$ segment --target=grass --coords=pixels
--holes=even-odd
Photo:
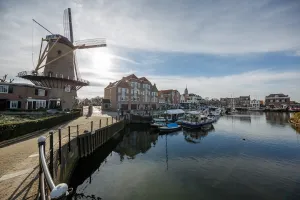
[[[300,123],[300,112],[295,113],[291,118],[291,121],[295,123]]]
[[[31,121],[40,120],[50,118],[58,115],[48,115],[44,114],[46,115],[0,115],[0,125],[7,124],[13,124],[26,122]]]

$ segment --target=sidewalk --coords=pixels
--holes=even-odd
[[[13,144],[0,149],[0,199],[35,199],[38,189],[38,179],[37,175],[38,171],[38,150],[37,139],[42,135],[48,136],[50,131],[44,131],[30,139]],[[84,132],[84,130],[91,130],[91,121],[93,121],[93,130],[98,129],[101,121],[101,127],[105,127],[108,119],[108,124],[112,124],[112,118],[108,115],[103,115],[99,109],[94,109],[93,115],[89,117],[83,116],[59,126],[53,128],[54,132],[54,144],[56,144],[58,140],[58,128],[61,128],[61,132],[63,144],[68,142],[68,132],[68,126],[70,126],[71,137],[75,137],[77,134],[77,125],[79,125],[79,132],[80,134]],[[46,144],[46,153],[47,153],[49,146],[47,146],[49,143],[49,138],[47,138]]]

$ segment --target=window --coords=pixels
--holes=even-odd
[[[18,101],[10,101],[10,108],[13,109],[17,109],[18,107]]]
[[[8,93],[8,88],[10,87],[7,85],[0,85],[0,93]]]
[[[38,89],[38,96],[45,96],[45,90],[41,89]]]
[[[121,88],[118,88],[118,92],[121,93]]]
[[[65,88],[65,92],[70,92],[71,90],[71,86],[70,85],[66,85]]]

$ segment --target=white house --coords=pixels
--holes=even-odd
[[[250,101],[250,107],[253,108],[259,109],[260,107],[260,101],[255,99],[254,99]]]

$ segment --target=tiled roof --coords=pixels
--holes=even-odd
[[[139,78],[139,80],[146,83],[150,83],[150,82],[147,78],[143,77]]]
[[[119,81],[114,81],[116,82],[110,82],[108,86],[105,88],[109,88],[117,85]]]
[[[284,95],[283,93],[278,93],[280,94],[271,94],[266,97],[275,97],[277,95],[279,97],[288,97],[288,95]]]
[[[126,77],[123,77],[127,80],[134,79],[138,79],[136,75],[134,74],[132,74]]]
[[[14,83],[0,82],[0,85],[9,85],[13,86],[28,87],[36,88],[45,89],[51,89],[51,88],[39,86],[31,84],[25,83]]]

